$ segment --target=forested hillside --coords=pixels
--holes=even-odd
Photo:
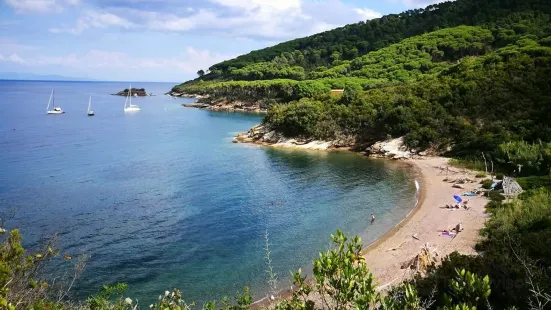
[[[388,136],[405,136],[406,145],[414,149],[428,149],[463,156],[482,151],[493,152],[500,144],[511,141],[551,142],[551,2],[540,0],[492,0],[486,1],[458,0],[358,24],[351,25],[321,34],[280,44],[274,47],[254,52],[214,66],[210,75],[176,86],[175,91],[233,100],[262,100],[272,106],[264,121],[265,125],[289,137],[329,140],[350,137],[360,146]],[[331,95],[331,89],[345,89],[342,96]],[[305,56],[313,50],[320,51],[316,59]]]
[[[424,9],[409,10],[400,14],[387,15],[381,18],[353,24],[307,37],[286,42],[213,65],[209,68],[210,73],[202,79],[225,78],[235,78],[232,74],[232,70],[263,62],[272,62],[300,67],[306,72],[313,70],[321,66],[332,66],[334,61],[345,60],[351,60],[357,57],[382,48],[410,37],[439,29],[464,25],[492,24],[516,12],[523,12],[529,10],[540,12],[549,12],[549,1],[543,0],[459,0],[454,2],[450,1],[429,6]]]

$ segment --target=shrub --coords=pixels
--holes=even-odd
[[[480,183],[482,187],[482,188],[486,189],[490,189],[492,185],[494,182],[492,180],[486,179],[484,181],[483,179]]]
[[[487,175],[484,173],[479,173],[475,175],[475,178],[485,178]]]
[[[491,201],[496,202],[500,202],[506,199],[502,194],[497,191],[491,191],[487,193],[487,195]]]

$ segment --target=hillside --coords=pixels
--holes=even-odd
[[[281,65],[287,65],[293,68],[294,74],[283,74],[276,78],[284,78],[293,76],[300,79],[302,70],[307,73],[316,69],[321,66],[332,66],[335,61],[351,60],[357,57],[401,41],[407,38],[440,29],[464,25],[471,25],[494,24],[516,12],[525,12],[531,10],[537,12],[551,12],[548,1],[544,0],[459,0],[432,5],[424,9],[409,10],[400,14],[387,15],[381,18],[353,24],[307,37],[293,40],[279,44],[275,46],[251,52],[233,59],[216,64],[209,68],[210,73],[202,77],[203,80],[222,79],[237,79],[231,71],[264,62],[274,62]],[[270,79],[276,77],[268,75],[264,79]]]
[[[406,146],[417,150],[430,149],[439,153],[445,152],[458,156],[468,156],[482,151],[491,153],[502,143],[509,141],[546,142],[551,140],[551,82],[551,2],[532,0],[486,1],[458,0],[371,21],[347,26],[307,38],[294,40],[213,66],[207,76],[175,86],[173,90],[182,93],[207,95],[207,104],[222,100],[226,102],[250,102],[270,109],[263,122],[266,127],[290,138],[348,141],[345,146],[361,147],[388,136],[405,136]],[[314,61],[304,56],[303,52],[316,49],[332,50],[333,55]],[[353,54],[333,52],[362,42],[369,47]],[[373,36],[363,32],[374,26],[389,27]],[[331,95],[331,89],[345,89],[342,96]],[[290,52],[281,50],[290,46],[301,48]],[[352,28],[363,35],[351,35]],[[276,51],[281,53],[269,59]]]

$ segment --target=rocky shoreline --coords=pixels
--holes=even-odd
[[[187,98],[195,98],[197,102],[182,104],[183,107],[204,109],[214,111],[237,112],[266,113],[269,106],[262,101],[257,101],[253,100],[249,101],[233,100],[226,98],[212,98],[207,95],[200,95],[183,93],[173,92],[173,91],[167,94],[172,97]]]
[[[330,141],[315,140],[311,139],[289,138],[285,137],[281,134],[262,125],[258,125],[245,132],[240,133],[233,138],[233,143],[249,143],[277,147],[317,150],[340,150],[344,149],[358,151],[363,154],[372,157],[390,158],[395,160],[415,158],[421,156],[427,156],[427,152],[418,152],[409,149],[405,146],[403,137],[376,142],[366,148],[362,149],[357,146],[354,137],[343,137]]]

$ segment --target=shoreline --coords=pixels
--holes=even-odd
[[[406,160],[402,163],[406,165],[412,170],[415,175],[414,183],[421,179],[418,183],[419,187],[416,191],[416,198],[417,200],[414,206],[402,220],[381,236],[363,248],[361,252],[363,256],[367,255],[371,250],[377,248],[380,244],[389,239],[393,235],[400,230],[403,226],[407,224],[408,220],[416,214],[421,208],[424,202],[427,190],[426,181],[424,180],[424,176],[420,168],[414,162]]]
[[[417,272],[409,268],[402,268],[403,264],[415,258],[422,250],[426,246],[432,247],[439,261],[454,251],[464,254],[478,255],[474,248],[479,238],[479,233],[488,217],[485,213],[485,206],[488,200],[484,196],[462,197],[469,202],[470,210],[458,209],[445,209],[445,205],[453,202],[453,195],[463,193],[479,187],[478,181],[474,177],[476,172],[465,170],[459,172],[451,169],[447,175],[439,167],[448,166],[449,158],[425,156],[420,158],[408,158],[401,161],[412,170],[414,182],[418,181],[419,185],[416,194],[417,201],[408,214],[397,224],[374,241],[363,247],[361,253],[365,258],[366,263],[378,283],[377,290],[383,290],[397,282],[409,279]],[[464,230],[453,238],[441,237],[439,230],[454,227],[457,223],[462,223]],[[462,189],[452,187],[453,183],[443,181],[448,177],[452,179],[466,177],[477,182],[462,184]],[[272,303],[267,296],[254,302],[252,309],[258,309],[266,306]],[[292,294],[292,287],[285,287],[277,295],[277,299],[289,299]],[[263,142],[239,142],[279,148],[289,148],[285,146]],[[346,150],[360,154],[350,148],[324,149],[324,151],[333,151]],[[386,160],[395,160],[389,156]],[[306,149],[300,146],[296,149]],[[370,156],[373,158],[385,156]]]
[[[427,157],[422,159],[411,159],[407,160],[416,170],[421,181],[418,203],[403,220],[377,240],[362,250],[368,266],[379,283],[378,289],[383,289],[397,281],[411,278],[416,272],[408,267],[403,267],[405,263],[416,257],[426,245],[433,248],[439,260],[456,251],[462,254],[476,255],[475,246],[479,239],[479,233],[488,217],[484,210],[488,199],[482,196],[461,197],[469,202],[470,210],[458,209],[446,209],[445,205],[453,202],[453,195],[460,195],[480,186],[474,177],[474,171],[456,172],[446,175],[438,167],[442,167],[448,164],[449,158],[439,157]],[[440,236],[440,230],[453,228],[458,223],[463,224],[464,230],[452,238]],[[453,183],[445,182],[444,179],[449,178],[453,179],[466,177],[477,182],[461,184],[465,188],[460,189],[452,187]]]

